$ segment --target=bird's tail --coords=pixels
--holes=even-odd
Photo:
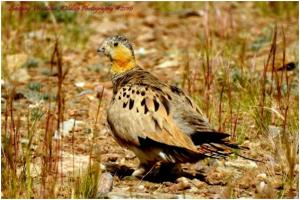
[[[262,162],[262,161],[252,158],[250,158],[239,153],[239,151],[248,150],[250,149],[247,147],[241,146],[237,144],[226,141],[221,141],[218,143],[215,142],[205,143],[197,146],[197,148],[200,154],[204,154],[206,157],[217,158],[217,159],[222,158],[226,158],[231,155],[233,154],[245,159],[257,162]]]
[[[221,144],[217,143],[207,143],[197,146],[197,152],[186,149],[185,148],[175,147],[165,149],[166,155],[169,155],[177,161],[184,163],[184,162],[188,162],[193,163],[208,157],[218,159],[223,158],[225,159],[231,155],[234,154],[242,158],[256,162],[262,162],[262,161],[252,158],[250,158],[239,153],[236,153],[240,150],[245,150],[249,149],[247,147],[243,147],[236,144],[230,143],[225,143]]]

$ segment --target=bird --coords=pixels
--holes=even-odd
[[[148,71],[144,69],[137,64],[134,51],[133,46],[126,37],[119,35],[114,35],[105,39],[97,50],[97,52],[109,58],[111,65],[113,91],[113,95],[107,111],[107,121],[114,138],[119,145],[132,151],[140,161],[139,166],[135,169],[131,176],[142,176],[159,163],[161,165],[169,165],[176,168],[183,163],[194,163],[207,157],[214,158],[225,158],[232,154],[234,150],[240,147],[236,144],[229,141],[230,134],[217,131],[213,128],[201,110],[183,90],[176,86],[164,83]]]

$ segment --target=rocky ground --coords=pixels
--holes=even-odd
[[[8,11],[12,4],[3,3],[2,21],[9,20],[9,24],[2,25],[2,74],[1,78],[2,130],[2,198],[22,197],[45,198],[88,198],[99,197],[118,198],[298,198],[298,33],[298,8],[298,4],[288,5],[272,3],[180,3],[119,3],[89,3],[67,4],[69,9],[86,6],[84,11],[73,11],[68,14],[58,14],[54,11],[21,11],[17,9]],[[168,171],[150,175],[138,180],[130,175],[139,162],[133,153],[119,146],[113,139],[106,123],[106,109],[112,95],[108,60],[96,54],[96,49],[105,38],[116,34],[125,35],[133,42],[136,56],[139,64],[156,75],[163,81],[184,88],[207,114],[212,124],[221,130],[232,133],[232,140],[250,148],[242,154],[264,161],[256,162],[233,156],[225,160],[206,159],[194,164],[183,164],[183,172],[170,175]],[[284,93],[281,102],[274,93],[266,97],[266,106],[273,111],[268,117],[269,121],[264,121],[256,115],[254,108],[260,106],[260,97],[261,77],[271,77],[273,67],[279,70],[283,67],[288,68],[288,73],[274,73],[289,76],[289,84],[281,87],[291,88],[288,93]],[[243,92],[251,91],[257,89],[252,96],[254,100],[247,103]],[[270,50],[274,40],[275,23],[277,26],[277,33],[275,43],[278,51]],[[289,133],[289,140],[285,140],[282,131],[285,124]],[[286,104],[291,105],[286,116],[283,111]],[[36,4],[25,4],[21,6],[31,7]],[[94,7],[98,7],[97,13],[90,10]],[[207,80],[207,69],[212,70]],[[282,59],[290,65],[282,65]],[[58,50],[54,51],[57,40]],[[59,90],[59,80],[63,81]],[[225,96],[221,104],[223,91]]]

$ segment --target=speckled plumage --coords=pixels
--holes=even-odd
[[[215,158],[224,157],[230,154],[232,148],[237,148],[236,144],[231,144],[227,139],[229,135],[215,131],[210,125],[200,110],[186,94],[182,90],[177,87],[168,85],[162,82],[152,74],[136,65],[120,73],[114,73],[112,80],[113,84],[113,97],[108,110],[107,119],[108,123],[117,142],[121,145],[133,151],[139,159],[141,167],[145,169],[158,162],[167,163],[174,163],[195,162],[206,157],[213,157]],[[124,42],[124,46],[128,47],[128,40],[119,36],[112,39],[115,41],[118,37],[120,43]],[[104,44],[108,44],[111,38]],[[134,60],[134,53],[132,52],[133,58]]]

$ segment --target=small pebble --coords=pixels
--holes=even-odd
[[[178,183],[183,182],[188,183],[189,181],[190,180],[185,177],[181,177],[177,179],[176,182]]]
[[[260,173],[262,174],[258,174],[257,177],[257,178],[266,179],[267,177],[268,176],[264,173]]]
[[[205,184],[205,183],[195,178],[192,180],[192,182],[197,189],[198,187],[198,189],[203,187]]]
[[[263,180],[262,183],[261,181],[257,187],[258,194],[259,193],[264,193],[266,186],[266,184]]]
[[[184,187],[185,186],[190,186],[190,182],[189,179],[188,179],[185,177],[180,177],[182,178],[178,178],[176,181],[179,183],[182,183]]]
[[[112,191],[113,185],[113,176],[109,173],[102,173],[100,177],[98,183],[98,187],[97,196],[99,196],[100,197],[109,192]]]
[[[81,88],[85,86],[85,82],[76,82],[75,85],[76,87]]]
[[[177,184],[175,184],[171,185],[169,189],[172,191],[179,191],[184,190],[190,188],[191,188],[191,184],[189,180],[190,179],[188,179],[184,177],[181,177],[176,180]]]
[[[199,190],[197,187],[193,186],[188,190],[188,191],[192,193],[198,192]]]
[[[125,158],[128,159],[133,159],[137,156],[132,152],[127,150],[125,152]]]
[[[122,158],[119,163],[121,165],[125,165],[127,162],[125,158]]]
[[[144,185],[139,185],[137,188],[138,190],[143,191],[145,189]]]
[[[229,161],[225,162],[225,166],[229,167],[244,168],[249,169],[253,169],[257,168],[257,164],[255,162],[247,160],[243,161],[245,160],[236,160],[232,161]]]
[[[299,165],[297,163],[294,168],[295,173],[298,173],[299,171]]]
[[[25,145],[28,144],[29,144],[29,139],[25,138],[21,138],[20,141],[21,143]]]
[[[100,164],[100,168],[103,172],[104,171],[106,170],[106,166],[104,164]]]

